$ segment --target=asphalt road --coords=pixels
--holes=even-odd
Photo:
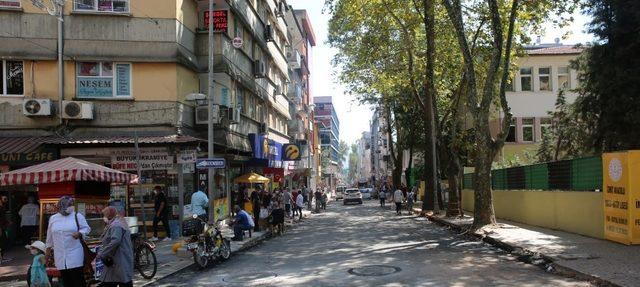
[[[204,270],[189,269],[158,282],[152,286],[464,286],[591,286],[585,282],[581,282],[547,273],[537,267],[519,262],[513,257],[485,243],[469,241],[424,219],[408,215],[396,216],[392,210],[379,208],[374,201],[367,201],[361,206],[343,206],[337,203],[331,204],[326,212],[312,217],[280,237],[274,238],[248,251],[236,255],[229,260]]]

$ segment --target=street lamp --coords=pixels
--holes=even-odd
[[[43,0],[31,0],[32,4],[36,7],[46,12],[52,16],[56,16],[58,20],[57,38],[58,58],[58,88],[59,104],[58,102],[59,110],[59,116],[60,124],[64,123],[63,122],[62,111],[62,102],[64,98],[64,74],[63,51],[63,40],[64,18],[64,7],[66,0],[51,0],[51,7],[45,5]]]

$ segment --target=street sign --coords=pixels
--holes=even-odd
[[[201,169],[218,169],[225,168],[226,164],[226,160],[223,158],[214,158],[210,159],[198,159],[196,164],[196,168]]]
[[[232,41],[232,44],[234,48],[241,48],[243,45],[243,39],[239,37],[235,37]]]

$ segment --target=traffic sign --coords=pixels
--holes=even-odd
[[[225,168],[226,166],[226,160],[223,158],[214,158],[210,159],[198,159],[196,164],[196,168],[201,169],[218,169]]]

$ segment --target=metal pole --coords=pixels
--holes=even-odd
[[[214,5],[213,0],[209,0],[209,25],[208,29],[209,33],[208,44],[209,48],[208,75],[208,158],[214,158],[214,131],[213,122],[214,88],[213,84],[214,80],[213,68],[214,62],[213,55],[213,44],[214,40],[213,29],[213,13]],[[210,168],[207,171],[209,205],[209,221],[214,222],[214,191],[215,187],[214,176],[214,170]]]
[[[183,214],[184,214],[184,179],[183,168],[184,164],[178,164],[178,185],[179,199],[178,197],[179,205],[179,234],[182,234]]]
[[[64,48],[63,44],[64,26],[64,3],[58,5],[59,10],[57,43],[58,45],[58,79],[59,113],[59,119],[61,126],[63,123],[63,113],[62,109],[63,107],[62,102],[64,98],[64,67],[63,54]]]
[[[138,189],[140,202],[142,219],[143,225],[143,237],[146,241],[147,237],[146,218],[144,202],[144,198],[142,188],[142,178],[141,173],[140,156],[140,152],[138,142],[138,138],[137,131],[134,132],[135,138],[136,161],[138,181]]]

